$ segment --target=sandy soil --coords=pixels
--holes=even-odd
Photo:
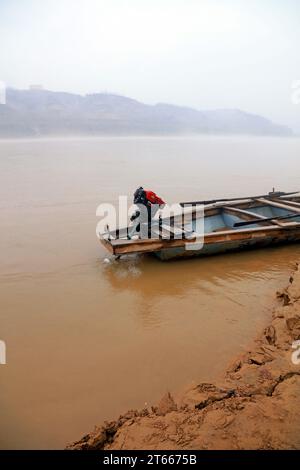
[[[288,287],[277,293],[278,305],[274,308],[272,321],[250,348],[233,362],[216,383],[201,383],[188,389],[180,396],[174,397],[169,393],[163,397],[158,405],[149,409],[130,411],[115,421],[107,422],[67,448],[72,449],[84,450],[95,449],[260,449],[300,449],[300,351],[292,348],[293,343],[300,338],[300,269],[297,265],[289,281]]]

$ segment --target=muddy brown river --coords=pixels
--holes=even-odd
[[[300,139],[200,137],[162,138],[139,137],[135,138],[53,139],[0,142],[0,254],[0,339],[6,342],[8,364],[0,366],[0,447],[5,449],[24,448],[61,448],[105,420],[116,418],[121,412],[155,403],[166,390],[179,390],[195,380],[213,380],[236,354],[250,342],[269,319],[276,289],[286,282],[288,272],[300,255],[300,245],[296,245],[202,259],[164,263],[152,257],[138,257],[104,264],[107,254],[96,238],[96,207],[103,202],[117,203],[118,194],[131,195],[139,185],[152,189],[170,203],[182,200],[262,194],[272,189],[300,190]]]

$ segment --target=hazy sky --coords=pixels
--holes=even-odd
[[[135,98],[147,103],[166,102],[191,106],[201,109],[232,107],[264,115],[278,122],[287,124],[300,131],[300,106],[292,103],[292,83],[300,78],[300,0],[71,0],[0,0],[0,79],[12,87],[27,88],[29,84],[43,84],[47,89],[86,93],[101,91],[114,92]]]

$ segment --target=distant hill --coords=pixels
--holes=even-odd
[[[58,135],[132,135],[155,134],[165,135],[196,134],[240,134],[285,136],[292,135],[292,131],[287,127],[275,124],[263,117],[251,114],[235,109],[226,109],[207,111],[201,111],[191,108],[161,103],[154,105],[148,105],[126,97],[110,94],[99,93],[84,96],[62,92],[54,92],[40,89],[24,90],[7,89],[7,105],[0,105],[0,137],[26,137]]]

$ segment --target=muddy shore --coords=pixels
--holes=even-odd
[[[257,339],[250,345],[249,350],[236,358],[219,379],[214,383],[200,383],[177,396],[166,394],[156,406],[148,409],[130,411],[115,421],[107,422],[68,447],[75,450],[116,449],[294,449],[300,449],[300,347],[295,342],[300,339],[300,269],[297,265],[288,282],[287,287],[277,293],[277,304],[274,308],[271,322]]]

